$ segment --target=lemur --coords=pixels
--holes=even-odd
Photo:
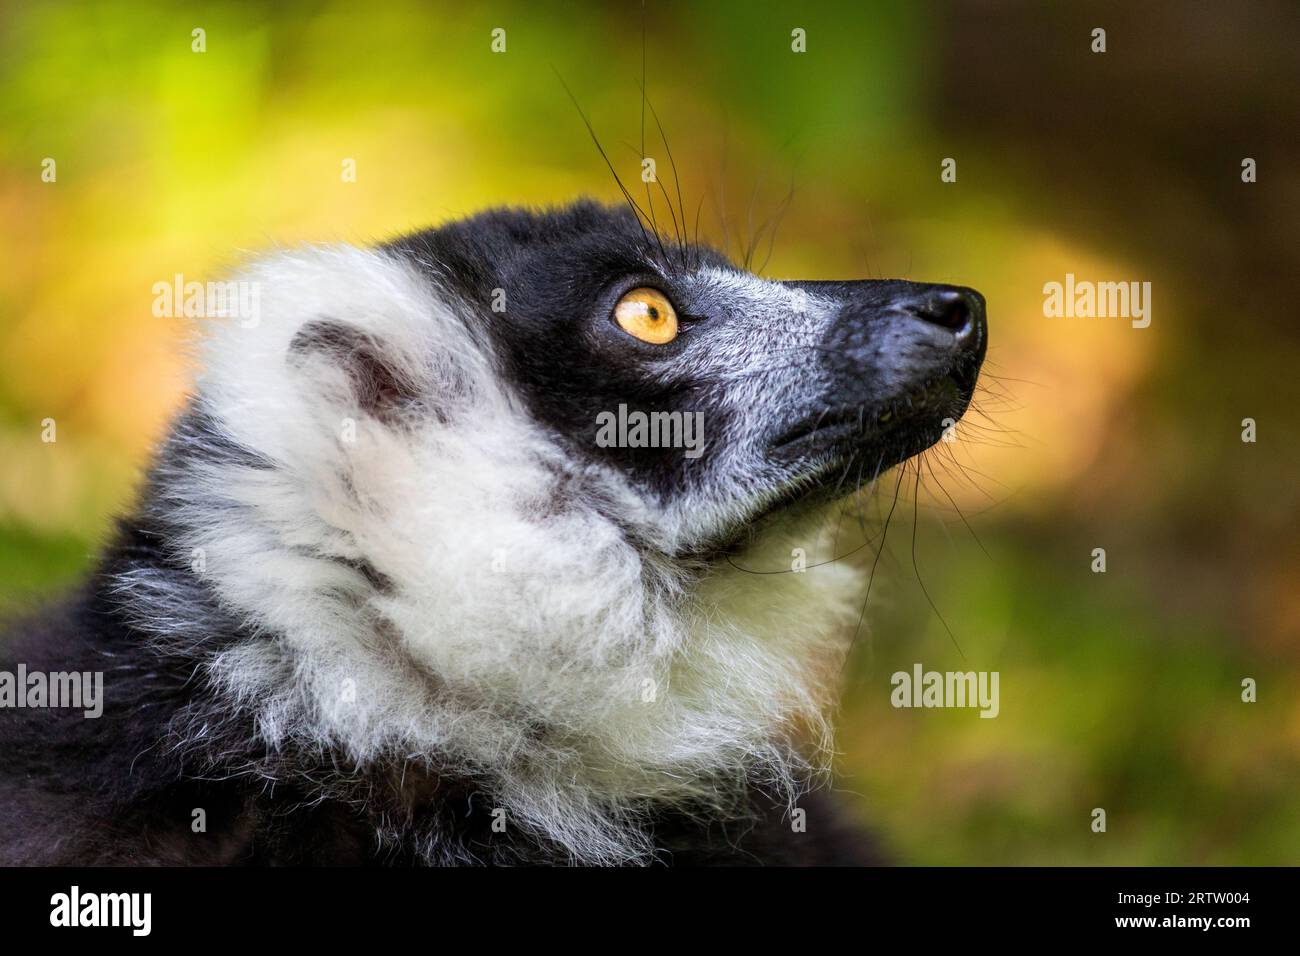
[[[838,675],[858,618],[866,570],[854,561],[827,561],[802,573],[746,573],[809,544],[837,499],[931,445],[967,409],[986,348],[985,300],[969,288],[902,281],[770,281],[737,267],[706,245],[660,241],[629,210],[583,201],[559,210],[493,210],[373,247],[319,246],[269,254],[239,275],[260,290],[258,321],[208,320],[197,344],[197,383],[154,458],[135,509],[122,519],[87,581],[64,603],[16,622],[0,644],[0,668],[103,673],[102,717],[64,708],[0,708],[0,862],[8,864],[800,864],[873,862],[876,849],[822,789]],[[667,442],[597,441],[601,414],[617,410],[698,415],[704,441],[693,453]]]

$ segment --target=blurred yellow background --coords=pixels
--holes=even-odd
[[[727,3],[646,5],[646,83],[705,238],[736,253],[754,241],[771,278],[898,277],[973,285],[988,297],[991,331],[987,385],[947,464],[920,488],[917,569],[967,655],[964,663],[925,599],[912,566],[910,489],[883,569],[871,640],[861,642],[840,724],[840,783],[897,860],[916,863],[1300,863],[1300,563],[1297,559],[1297,325],[1294,316],[1300,91],[1291,65],[1300,15],[1287,3],[1074,7],[970,3]],[[572,89],[624,179],[637,180],[640,159],[642,10],[638,3],[377,3],[23,4],[0,8],[0,604],[10,609],[76,581],[116,512],[129,505],[142,466],[185,391],[187,321],[152,315],[155,282],[220,279],[235,262],[274,245],[323,240],[372,241],[491,206],[619,196],[558,77]],[[891,709],[888,675],[920,661],[930,668],[1000,670],[1002,715]],[[1043,316],[1043,284],[1079,279],[1152,282],[1152,323]],[[1090,831],[1092,808],[1107,808],[1108,832]],[[1259,702],[1240,701],[1244,677],[1258,681]],[[1240,441],[1244,417],[1257,419],[1258,442]],[[1258,161],[1258,182],[1241,181],[1244,157]],[[1089,570],[1096,547],[1107,549],[1107,573]],[[40,441],[45,418],[57,421],[58,442]],[[1092,52],[1095,27],[1107,29],[1107,52]],[[956,159],[956,182],[941,181],[943,159]],[[806,53],[791,50],[794,29],[806,31]],[[491,50],[495,28],[505,29],[505,52]],[[652,121],[646,153],[662,156]]]

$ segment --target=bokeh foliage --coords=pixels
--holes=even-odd
[[[988,387],[951,460],[936,455],[921,487],[913,568],[911,484],[905,486],[867,637],[859,639],[840,725],[840,782],[898,860],[922,863],[1294,863],[1300,861],[1300,563],[1297,558],[1296,334],[1294,316],[1297,83],[1285,72],[1300,31],[1288,4],[1107,6],[758,2],[648,3],[645,16],[646,82],[680,171],[686,216],[735,254],[757,236],[757,259],[773,277],[901,277],[972,284],[986,293],[993,317]],[[217,278],[243,255],[286,242],[376,239],[492,205],[619,196],[558,78],[571,87],[624,179],[636,181],[641,145],[642,12],[638,3],[384,3],[164,4],[110,2],[13,4],[0,9],[0,573],[0,600],[10,607],[67,586],[83,571],[185,390],[184,323],[151,316],[152,284],[172,277]],[[890,708],[888,676],[919,661],[939,670],[975,668],[1002,672],[1002,716]],[[1153,326],[1136,331],[1122,321],[1044,319],[1041,286],[1070,272],[1082,278],[1152,281]],[[651,118],[644,150],[671,172]],[[1089,30],[1108,27],[1110,51],[1090,53]],[[1241,157],[1258,158],[1260,182],[1240,182]],[[962,648],[959,654],[918,585],[918,575]],[[1259,703],[1240,702],[1240,680],[1258,679]],[[1089,572],[1092,548],[1108,549],[1108,573]],[[1239,441],[1244,416],[1259,421],[1259,443]],[[1089,812],[1107,808],[1109,833],[1091,833]],[[58,420],[58,443],[38,441],[43,418]],[[958,159],[958,182],[939,181],[942,158]],[[808,53],[790,52],[791,28],[807,30]],[[489,50],[492,28],[507,29],[507,53]],[[190,52],[193,28],[207,30],[207,53]],[[57,159],[57,183],[40,181],[43,158]],[[342,159],[356,159],[358,182],[341,182]]]

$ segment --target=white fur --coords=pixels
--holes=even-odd
[[[261,283],[261,323],[217,325],[203,342],[199,395],[237,442],[275,462],[270,471],[227,465],[198,468],[181,490],[182,557],[203,548],[207,574],[223,602],[261,630],[260,635],[212,659],[209,676],[255,717],[266,743],[338,747],[358,764],[403,755],[485,777],[509,822],[557,840],[582,861],[636,860],[649,849],[636,818],[646,800],[699,801],[723,809],[753,773],[791,791],[805,766],[796,741],[810,732],[814,761],[827,744],[827,711],[845,640],[857,619],[860,573],[841,561],[799,574],[755,575],[670,560],[674,546],[728,509],[693,501],[695,527],[609,469],[574,464],[526,413],[426,278],[400,259],[347,246],[277,254],[241,278]],[[344,375],[324,359],[293,368],[286,360],[290,340],[305,323],[325,317],[360,327],[384,342],[413,381],[439,395],[453,379],[463,386],[441,404],[445,417],[394,430],[354,409]],[[816,529],[776,525],[737,565],[769,568],[787,566],[792,546],[809,547]],[[393,584],[386,592],[336,558],[366,561]],[[631,544],[620,523],[651,544]],[[555,489],[563,480],[570,491],[559,505]],[[352,419],[356,441],[341,439]]]

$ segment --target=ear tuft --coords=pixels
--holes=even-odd
[[[354,326],[330,319],[319,319],[307,323],[294,336],[289,345],[288,360],[291,367],[300,369],[313,359],[325,359],[344,371],[350,382],[354,398],[365,412],[386,423],[394,423],[402,411],[415,403],[419,396],[418,388],[386,352],[384,344],[368,333]]]

